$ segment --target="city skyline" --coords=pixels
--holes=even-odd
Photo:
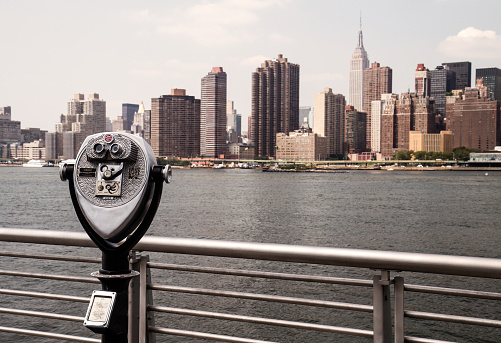
[[[171,88],[184,88],[190,94],[200,99],[200,78],[215,66],[222,66],[228,75],[228,99],[233,101],[245,124],[251,112],[251,73],[264,61],[282,54],[301,66],[300,85],[300,106],[313,106],[314,96],[328,86],[335,93],[349,97],[349,61],[357,44],[361,10],[365,48],[371,61],[393,69],[393,92],[398,94],[414,88],[414,72],[417,64],[422,63],[431,70],[443,63],[463,61],[472,61],[472,75],[477,68],[499,67],[501,55],[501,24],[495,17],[501,3],[494,1],[464,2],[440,0],[421,2],[419,8],[396,1],[339,3],[327,1],[311,3],[284,1],[202,1],[183,3],[173,2],[111,3],[69,3],[64,1],[4,3],[0,5],[4,18],[1,24],[5,52],[0,59],[4,81],[0,89],[0,105],[12,107],[12,119],[21,121],[23,127],[38,127],[52,132],[60,115],[66,113],[66,104],[74,93],[98,93],[107,104],[107,115],[111,120],[120,115],[123,102],[137,104],[143,101],[147,109],[151,109],[151,99],[161,94],[168,94]],[[427,18],[427,25],[422,26],[422,16]]]

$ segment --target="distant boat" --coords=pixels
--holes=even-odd
[[[46,161],[40,160],[31,160],[21,166],[26,167],[48,167],[49,165]]]

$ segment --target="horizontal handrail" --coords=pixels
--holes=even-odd
[[[183,265],[157,263],[148,262],[147,266],[153,269],[159,269],[181,271],[199,273],[205,273],[223,275],[242,276],[246,277],[272,279],[316,283],[344,285],[368,287],[372,287],[373,283],[369,280],[365,280],[346,278],[295,274],[279,273],[258,271],[244,270],[225,268],[206,267]]]
[[[150,332],[172,335],[179,336],[212,340],[221,342],[244,343],[276,343],[278,342],[250,339],[230,336],[215,334],[206,333],[191,331],[168,328],[165,328],[153,326],[148,328]]]
[[[69,335],[52,333],[41,331],[32,330],[15,328],[7,327],[0,326],[0,332],[5,332],[9,333],[26,335],[42,337],[62,340],[69,341],[77,342],[96,343],[100,343],[102,339],[97,339],[81,337]]]
[[[35,311],[4,308],[0,308],[0,313],[12,314],[16,315],[29,316],[44,318],[69,321],[82,322],[84,321],[84,317],[66,315],[53,313]]]
[[[411,318],[432,320],[439,321],[443,321],[453,323],[458,323],[474,325],[485,326],[492,327],[501,328],[501,321],[497,320],[492,320],[488,319],[471,317],[452,315],[425,312],[415,311],[410,311],[406,310],[404,313],[406,317]]]
[[[4,289],[0,289],[0,294],[10,295],[17,296],[22,296],[47,299],[56,300],[70,301],[88,303],[90,300],[90,298],[74,296],[56,294],[52,294],[39,292],[26,291],[16,290]]]
[[[403,289],[406,291],[424,293],[458,296],[470,298],[475,298],[493,300],[497,300],[501,301],[501,293],[490,292],[469,290],[450,288],[417,285],[405,284]]]
[[[491,278],[501,279],[501,259],[402,252],[336,248],[260,243],[232,242],[226,241],[145,236],[133,249],[158,252],[253,259],[290,262],[320,264],[389,270],[418,272]],[[91,247],[95,246],[85,233],[48,230],[26,229],[0,228],[0,240],[4,241],[58,245]]]
[[[218,296],[223,297],[243,299],[292,304],[331,308],[364,312],[373,312],[373,306],[338,302],[322,300],[309,299],[290,297],[270,295],[250,293],[218,290],[198,288],[160,285],[153,284],[147,287],[152,290],[192,294],[203,295]]]
[[[148,306],[148,309],[154,311],[174,314],[210,318],[216,319],[237,321],[258,324],[262,324],[276,326],[280,326],[292,328],[318,331],[334,333],[348,334],[352,335],[373,338],[373,332],[368,330],[355,329],[349,328],[318,324],[291,321],[256,317],[237,315],[232,315],[220,313],[196,310],[192,310],[158,306]]]
[[[76,282],[93,283],[97,284],[100,282],[96,278],[86,277],[79,277],[63,275],[57,275],[37,273],[26,272],[12,271],[0,270],[0,275],[14,276],[19,277],[29,277],[34,278],[47,279],[63,281]]]

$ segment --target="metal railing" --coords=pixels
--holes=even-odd
[[[448,333],[452,325],[460,325],[474,335],[479,328],[487,328],[477,333],[487,342],[495,342],[501,335],[500,301],[501,259],[301,246],[158,237],[146,236],[135,246],[130,265],[141,274],[131,285],[129,313],[129,337],[131,342],[158,342],[169,339],[233,342],[296,342],[337,340],[387,342],[446,342],[460,338],[433,338],[432,334],[438,332],[441,337],[459,337],[461,333]],[[66,263],[74,267],[53,267],[66,272],[62,275],[49,269],[35,272],[20,270],[0,270],[1,277],[18,280],[9,284],[20,285],[15,289],[0,288],[0,297],[11,299],[10,306],[0,308],[0,316],[29,318],[30,328],[3,325],[0,319],[0,334],[28,335],[77,342],[99,342],[98,337],[82,327],[84,313],[90,299],[91,290],[99,288],[98,280],[74,270],[98,269],[99,258],[70,256],[67,251],[57,254],[11,251],[1,247],[0,258],[5,261],[30,259],[27,266]],[[0,228],[0,242],[28,243],[66,247],[95,247],[85,233],[41,230]],[[19,298],[45,299],[37,305],[50,301],[71,305],[55,305],[56,309],[68,312],[56,314],[41,306],[40,310],[18,308]],[[453,282],[461,286],[466,283],[464,279],[481,281],[477,283],[495,291],[463,289],[459,287],[442,287]],[[419,281],[430,275],[429,281],[440,282],[441,286],[424,286],[404,283],[404,272]],[[65,322],[61,333],[36,329],[48,322]],[[446,306],[429,299],[430,295],[462,300]],[[174,263],[159,263],[165,260],[191,261],[199,256],[198,264]],[[355,274],[357,278],[332,276],[332,265],[337,272]],[[48,290],[33,291],[25,280],[41,280],[34,285]],[[439,330],[428,330],[422,322],[440,326]],[[256,270],[255,264],[264,264],[268,270]],[[58,284],[60,293],[51,292],[53,284]],[[275,265],[283,262],[286,266],[277,271]],[[99,253],[98,249],[91,249],[91,257]],[[11,249],[18,244],[4,243]],[[80,294],[68,295],[69,289]],[[483,318],[486,313],[494,318]],[[471,315],[476,310],[481,315]],[[233,268],[239,264],[245,268]],[[207,276],[198,279],[194,275]],[[325,268],[327,275],[321,273]]]

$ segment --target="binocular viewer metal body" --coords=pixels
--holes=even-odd
[[[68,161],[60,165],[60,176],[63,181],[68,181],[72,202],[79,221],[89,236],[102,252],[102,267],[99,271],[91,274],[100,279],[104,291],[94,291],[83,325],[95,332],[104,334],[102,342],[127,342],[128,312],[128,283],[138,273],[129,269],[129,253],[149,228],[160,202],[164,182],[170,183],[171,177],[171,166],[157,166],[156,159],[152,149],[148,143],[140,137],[125,133],[107,132],[88,136],[83,143],[73,163]]]
[[[156,159],[152,149],[143,138],[129,134],[119,133],[102,133],[88,136],[83,143],[75,161],[72,175],[69,175],[67,164],[62,166],[60,170],[62,180],[72,178],[77,203],[86,220],[94,232],[103,239],[115,243],[124,239],[135,229],[134,224],[142,221],[151,203],[156,185],[152,180],[156,163]],[[162,167],[161,175],[156,175],[164,181],[170,182],[171,171],[169,166]]]
[[[161,196],[163,182],[169,183],[171,179],[171,166],[157,166],[156,159],[151,146],[141,137],[126,133],[106,132],[91,135],[86,138],[81,147],[74,162],[60,165],[60,176],[62,180],[68,180],[70,185],[70,193],[76,213],[83,227],[89,236],[104,253],[126,253],[137,243],[147,230],[157,210]],[[114,273],[112,269],[105,268],[103,260],[103,271]],[[107,254],[103,254],[103,258],[111,259]]]

